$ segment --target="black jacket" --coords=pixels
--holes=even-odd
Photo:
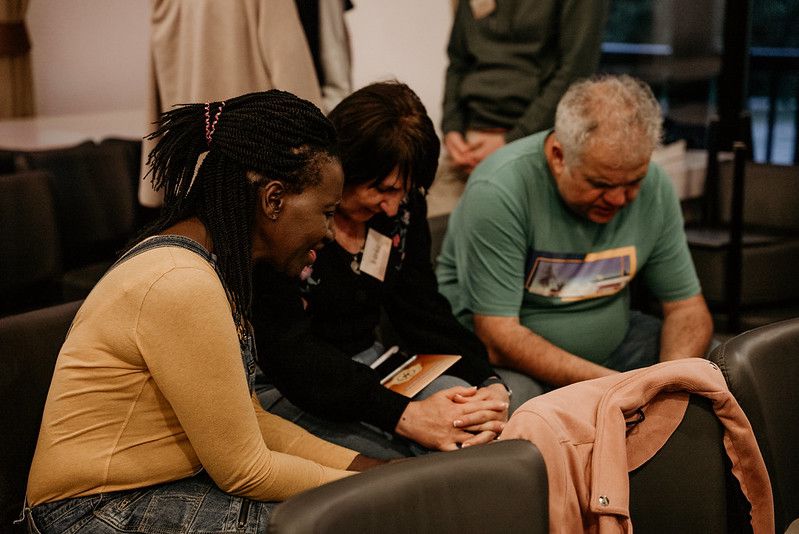
[[[311,413],[334,420],[365,421],[392,432],[410,399],[389,390],[380,384],[377,374],[367,366],[351,360],[352,356],[372,346],[383,311],[399,339],[401,348],[410,353],[441,353],[462,355],[461,360],[446,372],[477,386],[495,374],[488,362],[486,350],[479,340],[453,317],[449,303],[439,292],[430,257],[430,234],[426,218],[426,201],[420,193],[413,192],[401,206],[398,215],[392,218],[377,215],[368,226],[393,239],[393,244],[384,283],[364,273],[358,274],[352,269],[353,255],[333,242],[318,253],[311,278],[305,282],[290,279],[266,265],[255,266],[253,318],[260,363],[267,377],[292,403]],[[301,295],[307,302],[307,310],[303,309]]]

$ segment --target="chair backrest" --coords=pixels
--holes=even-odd
[[[665,444],[653,458],[630,474],[630,511],[632,523],[637,532],[702,532],[703,534],[737,532],[739,526],[748,524],[748,518],[742,516],[743,510],[738,508],[738,500],[743,498],[736,480],[729,475],[725,461],[726,455],[723,446],[723,427],[714,413],[709,401],[701,397],[692,396],[682,422]]]
[[[746,226],[785,231],[799,232],[799,166],[768,164],[747,161],[745,168],[745,179],[743,220]],[[730,221],[733,166],[733,161],[723,161],[719,167],[719,203],[721,220],[726,223]]]
[[[269,533],[316,534],[351,532],[466,534],[470,533],[507,532],[548,533],[547,477],[543,459],[537,448],[527,441],[508,440],[447,453],[437,453],[388,465],[311,490],[288,500],[277,507],[270,518]]]
[[[19,514],[22,508],[28,472],[35,448],[43,409],[57,356],[72,321],[81,303],[78,301],[0,319],[0,532],[8,532],[11,528],[11,523]]]
[[[710,357],[721,369],[732,392],[750,421],[770,475],[775,504],[775,522],[779,531],[783,532],[793,520],[799,517],[799,454],[796,449],[799,442],[799,317],[751,330],[729,340],[713,351]]]
[[[52,178],[50,184],[62,247],[62,255],[65,267],[69,269],[98,261],[112,258],[120,247],[130,238],[135,226],[135,197],[133,172],[138,178],[138,167],[131,168],[131,156],[129,147],[117,142],[99,144],[90,141],[69,148],[20,153],[18,157],[18,167],[34,170],[47,170]]]
[[[0,174],[9,174],[14,173],[16,169],[15,158],[16,152],[7,150],[0,149]]]
[[[130,184],[130,189],[124,188],[121,189],[131,195],[129,199],[134,210],[134,229],[138,228],[143,223],[142,207],[138,200],[139,184],[141,180],[142,148],[142,140],[136,140],[116,138],[104,138],[99,144],[100,150],[105,154],[110,162],[110,170],[117,176],[127,178]]]
[[[52,200],[48,183],[50,178],[48,173],[36,171],[0,175],[0,272],[0,312],[12,313],[27,302],[40,302],[46,298],[44,294],[60,274],[60,244],[57,232]],[[37,299],[36,294],[41,294],[42,299]]]

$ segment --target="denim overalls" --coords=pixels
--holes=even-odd
[[[232,533],[236,532],[259,533],[266,532],[269,516],[276,503],[259,502],[225,493],[218,488],[203,469],[197,474],[185,479],[148,487],[67,499],[39,505],[31,509],[26,506],[23,513],[31,533],[71,533],[75,532],[108,533],[130,532],[167,534],[194,532],[207,532]],[[132,257],[157,247],[169,246],[185,248],[200,255],[213,265],[230,301],[230,294],[217,267],[215,257],[195,241],[182,236],[168,235],[149,238],[134,246],[117,261],[112,268]],[[234,308],[233,316],[239,336],[242,359],[250,392],[253,391],[256,367],[255,345],[251,325],[245,321],[240,312]]]

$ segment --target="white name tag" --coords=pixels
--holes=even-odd
[[[370,228],[368,231],[367,238],[365,243],[360,266],[360,271],[374,277],[382,282],[384,280],[391,250],[392,242],[391,238],[385,236]]]

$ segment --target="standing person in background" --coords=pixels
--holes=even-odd
[[[608,0],[460,0],[457,6],[448,48],[450,64],[446,72],[442,127],[444,142],[453,166],[459,174],[468,174],[482,160],[504,144],[553,126],[556,104],[572,81],[594,74],[599,61],[602,37],[608,10]]]
[[[265,532],[275,502],[380,463],[317,438],[281,418],[264,412],[253,390],[256,354],[251,324],[252,262],[264,262],[294,278],[313,260],[315,250],[331,235],[330,218],[341,197],[343,177],[336,151],[336,132],[315,106],[283,91],[248,94],[225,102],[184,105],[164,114],[151,158],[155,188],[166,190],[163,214],[101,279],[80,307],[57,359],[28,481],[25,514],[31,532]]]
[[[240,94],[276,88],[290,92],[321,107],[322,99],[312,59],[293,0],[237,0],[232,2],[212,0],[151,0],[151,77],[148,116],[148,124],[156,122],[160,114],[175,105],[191,102],[220,101]],[[138,199],[143,206],[152,208],[162,205],[162,195],[154,191],[148,180],[141,180]],[[143,144],[142,177],[147,171],[145,157],[154,146],[154,141],[145,140]]]
[[[430,234],[426,219],[425,192],[436,173],[440,146],[434,127],[417,95],[405,84],[386,82],[365,86],[342,101],[328,116],[339,134],[345,183],[342,199],[334,214],[335,239],[319,251],[311,275],[301,284],[263,265],[255,268],[254,325],[264,373],[273,386],[259,395],[267,409],[296,423],[317,435],[375,457],[408,456],[424,449],[447,450],[493,440],[507,418],[510,403],[508,383],[513,392],[513,402],[520,403],[541,390],[528,391],[532,381],[517,372],[491,369],[481,342],[455,319],[445,298],[438,291],[430,257]],[[371,365],[386,348],[375,336],[383,313],[407,353],[460,354],[462,359],[412,399],[386,388]],[[369,268],[364,250],[377,242],[385,260],[382,269]]]
[[[302,25],[313,59],[315,71],[320,84],[324,111],[330,111],[344,98],[352,92],[350,39],[345,20],[345,12],[354,6],[347,0],[295,0]]]

